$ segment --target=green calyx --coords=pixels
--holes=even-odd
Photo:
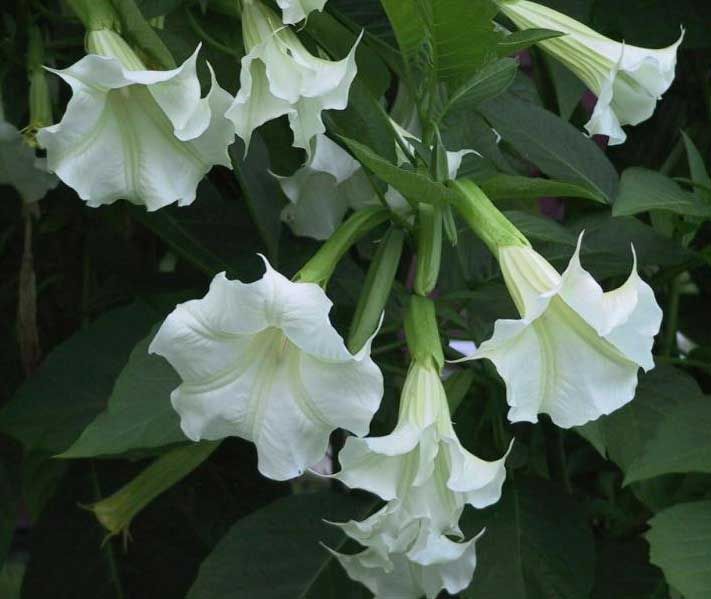
[[[432,292],[437,282],[441,263],[442,245],[443,215],[441,207],[420,203],[418,209],[417,262],[414,289],[417,294],[425,296]]]
[[[297,281],[315,283],[325,287],[342,257],[355,243],[371,230],[389,219],[389,210],[379,207],[360,210],[351,215],[321,247],[316,253],[302,268],[293,279]]]
[[[436,316],[435,304],[431,299],[417,295],[412,294],[405,318],[405,330],[408,347],[413,360],[424,363],[431,358],[440,370],[444,365],[444,358]]]
[[[366,276],[365,283],[360,295],[348,337],[348,349],[354,354],[358,352],[377,328],[389,297],[399,264],[401,256],[405,234],[403,230],[392,227],[386,234],[380,244]]]
[[[452,204],[474,232],[487,246],[496,257],[500,248],[513,246],[530,247],[530,243],[522,233],[510,222],[473,181],[464,179],[447,183],[457,194]]]
[[[109,532],[109,537],[121,534],[127,535],[132,519],[154,499],[166,490],[170,488],[204,462],[219,445],[219,442],[200,442],[175,449],[158,458],[135,478],[117,492],[89,507],[103,527]]]
[[[114,58],[120,61],[123,67],[129,70],[145,70],[146,66],[136,53],[118,33],[108,29],[89,30],[86,37],[87,51],[90,53]]]
[[[88,31],[103,29],[107,29],[119,32],[121,31],[121,26],[119,17],[110,0],[66,0],[69,5],[82,22]]]

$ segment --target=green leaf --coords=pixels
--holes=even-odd
[[[688,401],[701,395],[701,390],[694,379],[682,371],[666,365],[659,365],[649,373],[641,375],[635,397],[629,404],[607,416],[602,416],[597,422],[597,432],[610,458],[619,465],[623,472],[627,472],[638,456],[644,453],[647,445],[654,436],[661,423],[668,419]]]
[[[525,29],[527,30],[516,31],[505,37],[497,43],[497,49],[501,55],[510,55],[525,49],[539,42],[561,36],[566,34],[557,31],[540,28]]]
[[[711,397],[699,396],[692,397],[684,396],[683,403],[679,405],[658,424],[653,434],[627,470],[624,484],[635,482],[670,473],[701,472],[711,473]]]
[[[363,518],[374,506],[374,500],[331,492],[295,494],[279,500],[237,522],[229,531],[202,564],[197,578],[188,595],[188,599],[223,599],[227,597],[253,597],[261,599],[336,599],[343,596],[334,586],[319,584],[318,577],[332,574],[330,568],[336,566],[336,560],[320,543],[338,551],[346,542],[346,536],[337,528],[324,522]],[[355,584],[350,582],[342,571],[340,579],[345,588],[353,588]]]
[[[668,582],[682,594],[685,599],[707,599],[711,594],[711,501],[700,501],[676,505],[662,511],[650,520],[651,530],[645,535],[650,545],[650,561],[661,568]]]
[[[170,402],[170,394],[180,383],[180,379],[168,362],[159,356],[148,354],[148,347],[154,336],[154,331],[134,348],[126,365],[117,379],[106,410],[98,415],[86,428],[72,446],[58,457],[77,458],[118,455],[128,451],[165,446],[187,440],[179,427],[179,419]]]
[[[270,172],[270,160],[266,146],[259,135],[253,135],[251,141],[248,154],[244,158],[244,145],[240,140],[232,145],[229,151],[234,171],[253,220],[267,249],[269,260],[276,265],[278,257],[279,240],[282,228],[280,215],[282,209],[286,202],[277,180]]]
[[[707,204],[711,203],[711,178],[705,165],[702,156],[694,143],[685,131],[681,131],[686,151],[690,174],[693,181],[702,185],[704,187],[696,187],[693,194]]]
[[[504,487],[502,497],[498,504],[485,510],[472,510],[466,513],[463,522],[468,534],[486,528],[486,532],[477,544],[478,564],[471,587],[461,595],[465,599],[544,599],[550,597],[561,599],[579,599],[589,596],[593,585],[594,561],[594,546],[592,532],[586,521],[585,512],[572,498],[550,483],[542,480],[521,478],[517,475],[514,481],[509,480]]]
[[[105,407],[116,378],[128,359],[130,351],[160,317],[160,313],[142,302],[107,312],[52,351],[35,374],[21,387],[9,403],[5,405],[0,413],[0,430],[20,441],[27,451],[32,450],[46,454],[55,455],[67,449],[87,426]]]
[[[436,117],[440,120],[448,113],[462,110],[469,111],[480,104],[498,96],[508,88],[515,78],[518,68],[518,62],[510,58],[502,58],[483,67],[464,83],[454,90],[443,108]]]
[[[605,197],[598,192],[584,185],[573,183],[542,178],[533,178],[514,175],[498,174],[483,181],[479,185],[489,198],[495,201],[501,199],[536,199],[542,197],[572,197],[589,199],[601,203],[607,203]]]
[[[655,592],[661,587],[665,587],[662,572],[657,568],[649,564],[647,544],[640,537],[630,540],[606,540],[599,544],[597,553],[595,586],[592,595],[592,599],[652,599],[656,597]]]
[[[625,170],[622,175],[618,195],[613,208],[613,216],[620,216],[632,215],[652,210],[662,210],[690,216],[711,217],[711,204],[704,203],[694,194],[684,190],[672,179],[658,172],[638,167],[633,167]]]
[[[538,241],[545,242],[557,243],[575,247],[577,242],[576,236],[567,229],[554,220],[527,212],[517,211],[503,211],[506,216],[527,238]]]
[[[454,197],[453,192],[443,184],[433,181],[428,174],[399,167],[389,162],[366,146],[352,139],[341,137],[343,141],[353,153],[358,160],[382,180],[394,187],[410,200],[417,202],[421,202],[433,204],[440,204]]]
[[[422,61],[426,36],[425,24],[416,2],[402,2],[402,0],[382,0],[382,4],[392,27],[409,77],[413,83],[415,70]]]
[[[618,183],[617,173],[607,157],[595,142],[585,136],[576,128],[552,113],[533,104],[523,101],[507,93],[484,105],[480,110],[498,133],[526,159],[530,161],[551,178],[580,184],[588,188],[611,203],[615,197]]]

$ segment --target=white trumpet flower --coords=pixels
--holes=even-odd
[[[328,315],[332,304],[317,284],[291,282],[274,270],[265,259],[266,272],[260,280],[249,284],[228,280],[223,273],[215,277],[206,296],[177,306],[164,322],[148,350],[164,356],[182,377],[182,383],[171,395],[172,405],[180,415],[182,431],[192,440],[214,440],[235,435],[255,443],[258,455],[258,468],[265,476],[277,480],[294,478],[325,455],[331,431],[340,427],[359,435],[366,435],[372,417],[379,405],[383,390],[382,374],[370,357],[370,340],[356,356],[347,350],[342,339],[330,323]]]
[[[282,25],[277,15],[258,0],[244,0],[242,15],[243,35],[247,54],[241,61],[240,90],[225,116],[233,122],[238,136],[243,140],[248,150],[253,131],[266,122],[287,114],[294,137],[293,145],[311,152],[310,142],[313,137],[326,131],[320,114],[327,109],[346,109],[350,87],[356,75],[355,51],[360,37],[346,57],[339,61],[330,61],[311,55],[292,30]]]
[[[633,399],[640,366],[646,371],[655,367],[651,352],[654,337],[660,329],[662,314],[651,288],[638,276],[635,257],[631,274],[622,287],[606,293],[589,273],[582,268],[579,256],[582,239],[581,233],[575,253],[562,276],[541,256],[528,246],[520,245],[499,247],[498,257],[506,284],[522,318],[518,320],[498,320],[492,338],[481,345],[469,359],[488,358],[493,362],[506,385],[510,421],[536,422],[538,413],[547,413],[558,427],[578,426],[618,409]]]
[[[286,24],[295,24],[303,20],[313,11],[322,11],[325,5],[327,0],[276,0],[277,6],[281,9],[283,22]]]
[[[43,198],[49,190],[53,189],[58,183],[58,179],[46,170],[46,160],[37,157],[33,148],[27,144],[21,132],[11,124],[4,120],[2,108],[0,104],[0,184],[6,184],[15,188],[25,203],[33,203]]]
[[[95,207],[122,199],[145,206],[152,211],[175,202],[182,206],[194,202],[198,182],[215,165],[231,166],[226,148],[235,140],[232,128],[223,116],[233,98],[218,85],[212,72],[212,86],[208,95],[202,99],[196,71],[197,51],[177,69],[164,71],[147,70],[121,37],[107,29],[89,32],[87,45],[92,53],[65,70],[50,70],[71,85],[73,94],[60,123],[39,130],[37,140],[47,151],[48,166],[89,205]]]
[[[463,448],[453,429],[445,392],[433,358],[422,361],[416,360],[411,366],[402,392],[399,419],[394,431],[387,436],[368,438],[349,438],[339,456],[342,470],[334,476],[350,487],[365,489],[388,501],[398,500],[409,519],[427,519],[431,524],[431,529],[440,533],[459,533],[458,522],[465,505],[469,504],[476,508],[484,508],[498,501],[505,476],[505,454],[501,459],[491,462],[480,459]]]
[[[683,39],[683,30],[679,39],[669,47],[658,49],[647,49],[613,41],[579,22],[545,6],[526,0],[499,0],[500,10],[521,29],[543,28],[560,32],[565,35],[539,42],[542,47],[573,72],[597,95],[598,101],[591,118],[585,126],[590,135],[599,134],[608,136],[610,145],[625,143],[626,135],[621,125],[636,125],[651,117],[658,101],[674,81],[678,47]]]

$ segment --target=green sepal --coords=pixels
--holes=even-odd
[[[397,271],[401,257],[405,233],[402,229],[392,227],[386,234],[380,244],[368,271],[359,299],[351,325],[348,340],[348,350],[355,354],[359,351],[378,326],[384,309],[387,303]]]
[[[417,262],[414,289],[417,294],[425,296],[432,292],[437,282],[441,263],[442,245],[443,214],[441,208],[432,205],[420,203],[418,209]]]
[[[431,299],[418,295],[412,295],[405,317],[405,330],[408,347],[413,360],[424,362],[431,358],[440,370],[444,365],[444,359],[436,316],[435,304]]]
[[[457,192],[456,198],[451,202],[473,231],[487,246],[494,255],[498,256],[498,248],[510,246],[522,246],[527,247],[531,245],[526,238],[498,209],[477,185],[473,181],[465,179],[449,182],[448,186]]]

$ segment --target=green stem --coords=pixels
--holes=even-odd
[[[297,281],[317,283],[325,288],[338,263],[345,253],[364,235],[387,220],[389,215],[387,210],[377,207],[357,211],[346,220],[294,277]]]

